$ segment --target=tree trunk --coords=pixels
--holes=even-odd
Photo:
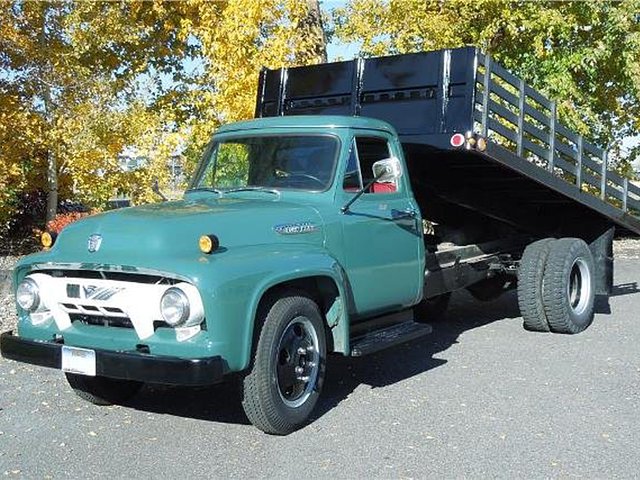
[[[315,38],[314,49],[312,55],[318,63],[327,63],[327,52],[326,48],[327,44],[326,34],[325,34],[319,2],[319,0],[306,0],[308,9],[308,13],[302,24],[303,29]]]
[[[46,221],[47,223],[53,219],[54,219],[57,213],[58,199],[58,184],[57,161],[54,153],[48,150],[47,155],[47,202]]]
[[[58,200],[58,177],[57,160],[55,154],[51,149],[51,139],[47,137],[47,149],[46,153],[47,171],[47,198],[46,221],[47,223],[56,217],[57,212]],[[40,67],[41,85],[41,93],[43,104],[44,116],[49,127],[47,135],[48,137],[53,122],[51,88],[44,78],[51,70],[51,66],[48,65],[44,68]],[[39,44],[44,51],[48,46],[48,42],[46,28],[47,17],[49,8],[48,4],[43,3],[41,12],[42,20],[42,24],[39,36]]]

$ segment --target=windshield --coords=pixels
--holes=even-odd
[[[316,191],[323,191],[329,188],[334,172],[338,149],[338,138],[326,135],[291,135],[289,136],[251,136],[226,139],[214,143],[207,158],[203,162],[193,183],[192,188],[229,190],[246,188],[293,189]]]

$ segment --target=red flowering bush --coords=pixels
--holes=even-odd
[[[53,220],[49,221],[46,225],[46,231],[51,233],[58,234],[68,225],[84,217],[91,215],[96,212],[69,212],[67,213],[61,213],[57,215]]]

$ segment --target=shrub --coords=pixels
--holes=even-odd
[[[11,211],[5,221],[0,222],[0,254],[24,254],[31,253],[40,249],[40,237],[43,231],[41,227],[45,223],[46,209],[46,193],[40,190],[29,192],[24,192],[17,196],[11,206]],[[79,202],[65,199],[58,203],[58,214],[55,219],[46,225],[46,230],[57,233],[70,223],[95,212]]]
[[[58,234],[68,225],[82,218],[90,215],[97,212],[90,212],[74,211],[76,212],[60,213],[52,220],[47,223],[46,227],[46,231],[53,233]]]

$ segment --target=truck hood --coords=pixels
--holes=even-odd
[[[319,213],[312,207],[279,200],[261,200],[241,198],[201,198],[153,204],[113,211],[89,217],[70,225],[62,231],[52,250],[56,257],[67,258],[75,257],[79,261],[85,261],[136,265],[141,258],[192,257],[200,255],[198,240],[204,234],[215,234],[220,240],[220,253],[244,246],[280,243],[309,243],[322,246],[324,239],[324,231]],[[91,235],[101,236],[99,250],[89,253],[88,242]]]

